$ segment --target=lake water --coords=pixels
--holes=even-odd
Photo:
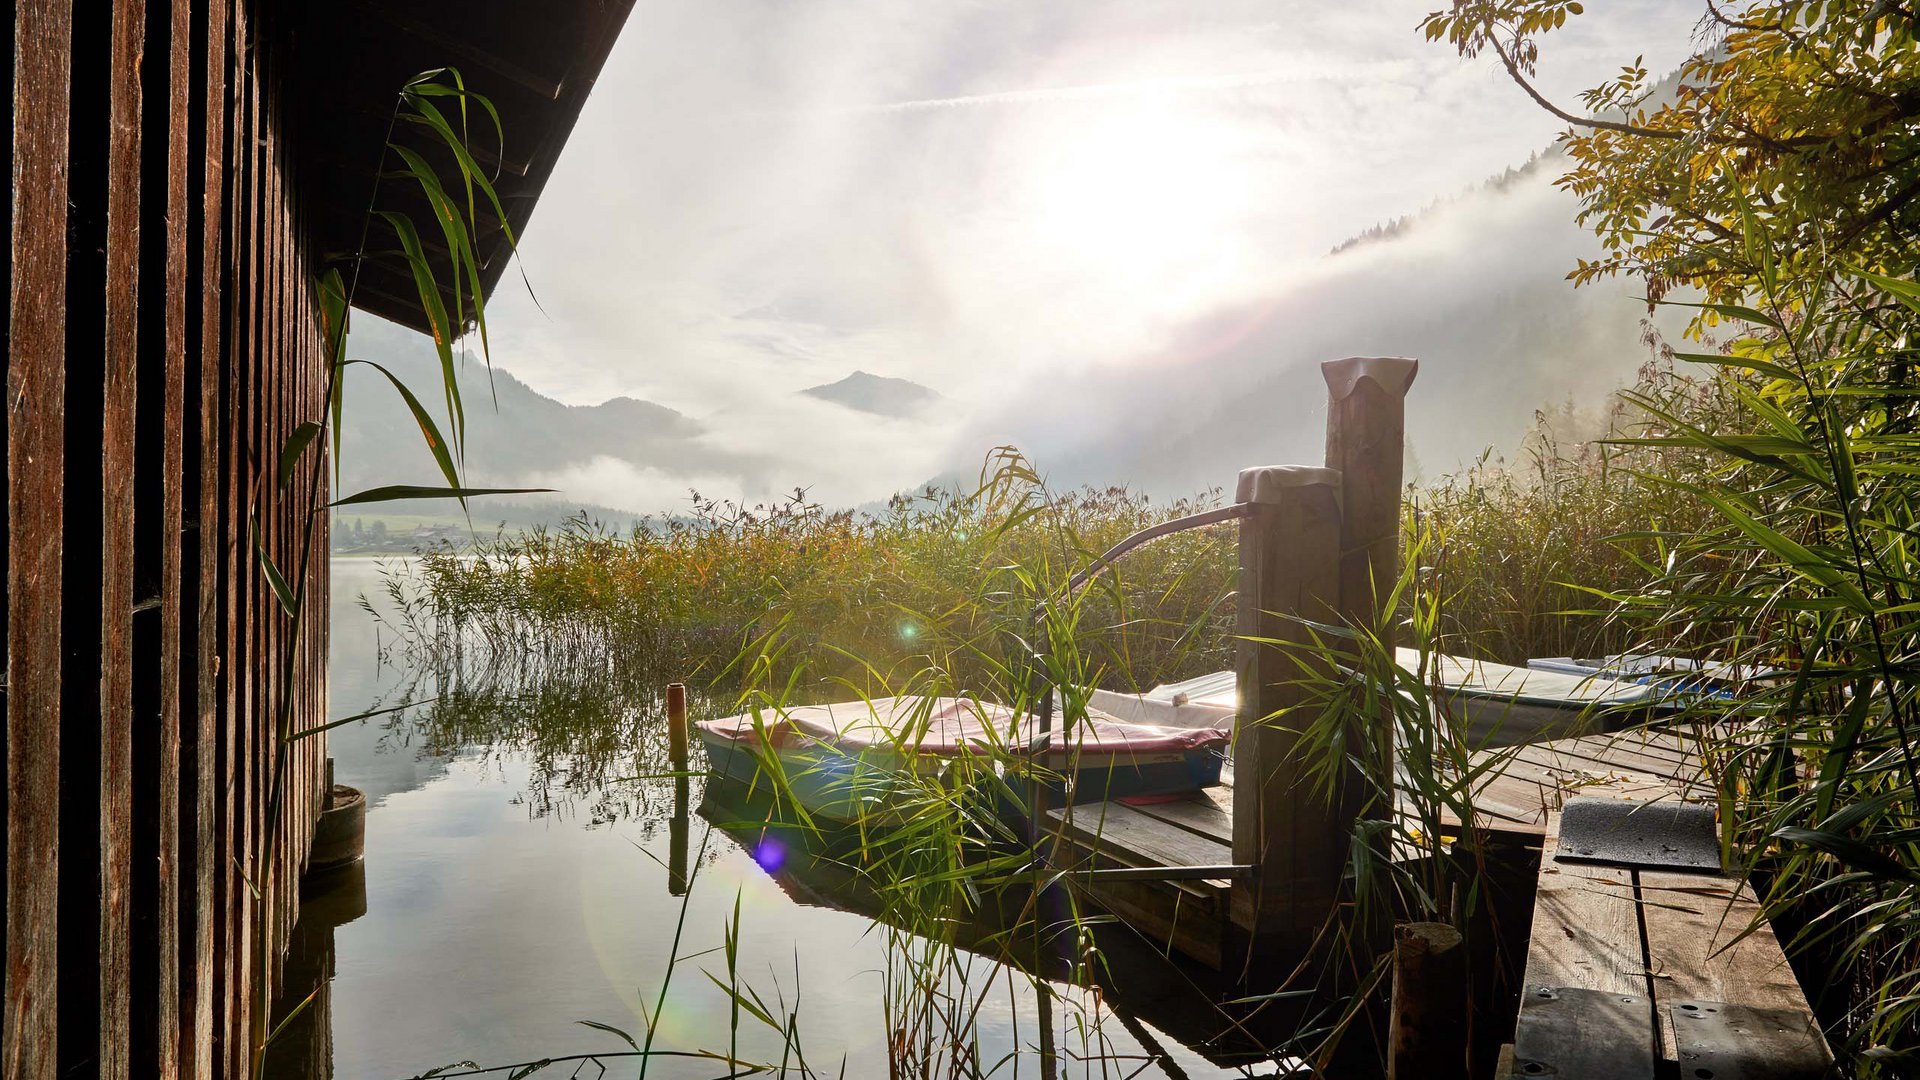
[[[296,1001],[321,981],[324,989],[277,1041],[268,1072],[275,1077],[405,1077],[467,1059],[484,1066],[630,1049],[619,1036],[579,1022],[610,1025],[643,1042],[670,972],[652,1048],[690,1054],[729,1051],[735,999],[714,980],[748,986],[778,1019],[794,1018],[799,1051],[767,1024],[739,1012],[739,1058],[804,1064],[819,1076],[888,1077],[890,1048],[913,1041],[931,1020],[887,1006],[912,940],[890,933],[806,869],[804,851],[754,859],[755,838],[714,828],[697,811],[703,793],[695,783],[685,829],[691,887],[676,897],[670,872],[676,807],[672,780],[625,779],[657,769],[658,731],[648,702],[625,704],[546,685],[475,694],[439,688],[394,662],[393,633],[358,605],[361,594],[378,601],[381,581],[374,560],[342,559],[333,562],[331,704],[335,718],[398,702],[407,694],[444,701],[333,730],[329,737],[337,781],[363,789],[369,798],[364,862],[309,895],[282,997]],[[1182,973],[1154,957],[1128,959],[1106,993],[1046,982],[1043,1002],[1027,974],[962,952],[948,989],[979,1004],[945,1014],[963,1019],[981,1074],[1038,1077],[1044,1048],[1065,1076],[1249,1076],[1216,1063],[1167,1032],[1198,1042],[1220,1028],[1185,1005]],[[656,1057],[647,1076],[716,1077],[728,1072],[717,1059]],[[737,903],[740,917],[734,977],[723,952]],[[607,1076],[636,1076],[639,1061],[607,1059]],[[573,1076],[577,1063],[565,1061],[536,1075]]]

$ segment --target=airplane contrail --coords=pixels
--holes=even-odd
[[[1302,65],[1279,69],[1218,75],[1137,80],[1024,90],[1016,90],[851,106],[832,111],[853,114],[905,112],[976,106],[1061,101],[1162,93],[1234,89],[1288,83],[1339,80],[1355,77],[1363,66],[1372,75],[1383,69],[1409,66],[1404,60],[1361,65]]]

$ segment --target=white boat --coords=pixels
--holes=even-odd
[[[1429,672],[1457,720],[1465,721],[1467,739],[1477,745],[1507,745],[1582,734],[1671,704],[1667,687],[1597,672],[1574,673],[1500,664],[1441,654],[1429,655]],[[1113,715],[1145,723],[1173,726],[1189,723],[1230,727],[1239,702],[1234,672],[1224,670],[1177,683],[1163,684],[1141,694],[1096,690],[1089,694],[1089,705]],[[1402,647],[1396,651],[1396,662],[1407,671],[1418,670],[1419,651]]]
[[[1050,780],[1054,798],[1077,801],[1184,793],[1219,783],[1231,730],[1203,725],[1176,727],[1129,722],[1094,708],[1067,728],[1057,718],[1050,732],[1040,736],[1031,716],[1017,716],[1009,707],[967,698],[885,697],[862,701],[768,709],[694,724],[715,774],[748,785],[772,783],[813,815],[844,822],[883,819],[906,790],[931,778],[948,778],[966,758],[982,768],[1034,767],[1034,775]]]
[[[1727,697],[1740,686],[1779,679],[1791,673],[1771,666],[1705,661],[1671,654],[1628,652],[1591,658],[1569,657],[1532,658],[1528,662],[1529,669],[1592,677],[1596,676],[1655,685],[1680,698],[1704,696]]]

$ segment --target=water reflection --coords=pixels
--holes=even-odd
[[[466,1059],[489,1065],[592,1052],[629,1052],[619,1037],[575,1022],[606,1024],[664,1051],[733,1051],[748,1061],[794,1060],[794,1032],[816,1073],[857,1077],[973,1068],[985,1073],[1016,1049],[1027,1063],[997,1074],[1093,1075],[1244,1076],[1231,1055],[1244,1047],[1204,976],[1104,929],[1096,931],[1105,964],[1087,986],[1070,985],[1086,945],[1069,936],[1017,941],[1005,933],[1030,897],[1002,897],[979,917],[951,926],[960,949],[943,952],[925,938],[874,920],[888,911],[836,837],[769,825],[767,808],[739,791],[672,775],[659,701],[667,676],[613,666],[556,675],[471,661],[436,672],[406,672],[391,664],[390,636],[354,600],[364,590],[379,605],[377,569],[370,562],[335,561],[332,701],[337,716],[414,700],[416,707],[331,733],[337,778],[370,794],[365,862],[347,879],[306,899],[283,994],[283,1011],[318,985],[313,1001],[285,1029],[268,1060],[271,1077],[404,1077]],[[942,1007],[911,1012],[913,960],[938,956]],[[712,1059],[655,1058],[649,1077],[708,1077],[728,1071]],[[944,1025],[971,1061],[914,1055],[925,1025]],[[787,1033],[741,1014],[738,993],[795,1022]],[[608,1059],[609,1076],[636,1076],[637,1061]]]
[[[335,930],[363,916],[367,912],[365,863],[356,862],[312,877],[302,884],[301,917],[294,929],[283,969],[283,989],[276,1001],[271,1021],[276,1034],[270,1046],[267,1064],[268,1075],[317,1080],[333,1078],[332,996]]]
[[[1010,890],[974,898],[982,902],[948,925],[957,946],[1027,975],[1035,1011],[1075,1012],[1059,1003],[1060,987],[1092,982],[1100,1011],[1137,1044],[1138,1055],[1108,1047],[1115,1060],[1133,1059],[1122,1075],[1158,1056],[1153,1075],[1187,1076],[1176,1050],[1185,1049],[1219,1067],[1258,1063],[1267,1057],[1260,1047],[1277,1043],[1291,1030],[1292,1018],[1258,1013],[1274,1011],[1225,1005],[1237,992],[1217,974],[1146,943],[1122,924],[1085,914],[1073,919],[1068,898],[1058,889],[1039,894]],[[864,841],[851,830],[834,831],[785,825],[771,800],[734,781],[710,780],[698,812],[766,872],[796,904],[856,913],[909,938],[868,872]],[[1044,1042],[1056,1024],[1037,1022],[1035,1035]],[[1068,1001],[1085,996],[1070,988]]]

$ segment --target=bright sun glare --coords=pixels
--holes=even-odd
[[[1219,294],[1244,268],[1244,221],[1254,204],[1242,133],[1219,119],[1166,100],[1148,98],[1093,103],[1097,108],[1065,110],[1026,131],[1014,206],[1036,256],[1134,310],[1171,315]]]

